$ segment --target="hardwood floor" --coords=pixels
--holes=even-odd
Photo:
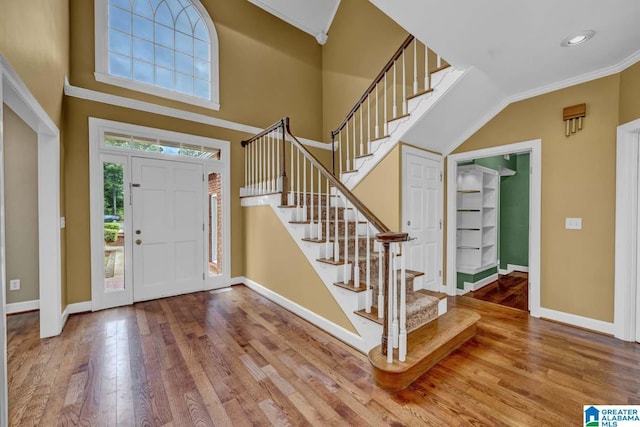
[[[482,300],[526,311],[528,311],[528,273],[518,272],[514,271],[506,275],[500,275],[498,280],[491,283],[474,292],[469,292],[468,296]]]
[[[528,317],[528,313],[466,297],[449,298],[450,307],[473,309],[481,315],[477,335],[401,392],[389,393],[372,386],[368,358],[241,285],[231,291],[213,294],[204,292],[137,304],[133,306],[71,316],[61,337],[38,340],[38,313],[8,317],[10,424],[15,426],[94,425],[152,426],[231,425],[492,425],[580,425],[583,404],[640,404],[640,345]]]

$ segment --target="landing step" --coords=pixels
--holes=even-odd
[[[397,360],[397,350],[394,350],[394,363],[387,364],[387,356],[382,354],[380,344],[369,351],[369,360],[372,366],[372,375],[375,383],[378,387],[390,391],[396,391],[404,389],[453,351],[468,340],[474,337],[476,333],[476,324],[480,317],[476,312],[464,309],[453,309],[427,324],[408,334],[407,341],[407,354],[406,361],[402,362]]]
[[[357,293],[366,291],[366,283],[360,283],[360,287],[356,288],[353,280],[348,280],[350,281],[346,284],[342,282],[335,282],[333,283],[334,285],[347,290]]]

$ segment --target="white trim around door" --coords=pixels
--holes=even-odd
[[[45,338],[60,334],[63,326],[62,315],[61,247],[60,188],[60,145],[59,130],[4,57],[0,56],[0,68],[3,88],[0,103],[4,103],[10,108],[37,134],[38,154],[38,199],[39,265],[40,337]],[[2,255],[2,273],[3,289],[5,284],[4,229],[0,230],[2,237],[1,247]],[[1,202],[3,218],[4,216],[4,194],[2,190]],[[1,175],[4,182],[4,168]]]
[[[230,201],[229,181],[230,177],[230,143],[226,141],[135,125],[94,118],[89,118],[90,195],[91,199],[91,246],[92,250],[91,263],[92,309],[97,310],[120,305],[125,305],[134,303],[132,257],[132,239],[133,235],[131,201],[131,166],[133,157],[172,161],[187,163],[202,164],[204,171],[215,171],[223,175],[223,200]],[[116,162],[124,165],[124,191],[125,213],[124,227],[125,253],[125,290],[117,294],[105,290],[104,243],[103,162]],[[109,146],[104,144],[106,133],[121,135],[129,135],[134,137],[160,141],[171,141],[191,147],[199,146],[220,150],[219,159],[208,159]],[[230,250],[230,214],[229,203],[225,203],[223,211],[223,234],[225,241],[223,252],[223,273],[213,279],[204,276],[202,290],[212,289],[231,285],[230,268],[231,263]],[[209,201],[206,189],[205,174],[202,175],[202,212],[208,212]],[[207,247],[208,239],[203,239],[204,253],[208,253]],[[208,237],[208,226],[203,228],[203,235]],[[203,255],[202,264],[207,263],[207,257]]]
[[[530,289],[529,308],[531,316],[540,318],[540,269],[541,251],[540,247],[541,237],[541,157],[542,143],[540,139],[539,139],[483,149],[451,155],[447,157],[447,256],[446,291],[448,295],[456,295],[456,225],[457,217],[456,199],[458,167],[458,162],[469,161],[477,158],[508,154],[530,153],[530,165],[531,169],[530,186],[529,247],[529,283]]]
[[[625,341],[640,341],[640,312],[639,271],[638,267],[639,257],[640,234],[638,229],[640,221],[639,195],[640,163],[640,119],[619,126],[617,130],[616,189],[615,257],[614,300],[614,336]]]

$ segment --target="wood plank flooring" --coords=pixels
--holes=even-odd
[[[476,310],[481,316],[477,334],[402,392],[388,393],[372,385],[368,358],[241,285],[231,291],[213,294],[204,292],[147,302],[128,307],[71,316],[61,337],[38,340],[38,313],[8,317],[9,407],[11,426],[100,425],[110,426],[309,425],[438,425],[579,425],[582,421],[582,404],[640,404],[640,345],[528,317],[528,313],[465,297],[449,298],[449,306]]]
[[[491,283],[474,292],[469,292],[468,296],[482,300],[526,311],[528,311],[528,273],[514,271],[506,275],[500,275],[498,280]]]

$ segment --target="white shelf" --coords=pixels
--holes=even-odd
[[[462,273],[475,274],[496,266],[497,262],[497,193],[499,181],[498,171],[476,165],[468,165],[458,167],[457,216],[457,271]]]

